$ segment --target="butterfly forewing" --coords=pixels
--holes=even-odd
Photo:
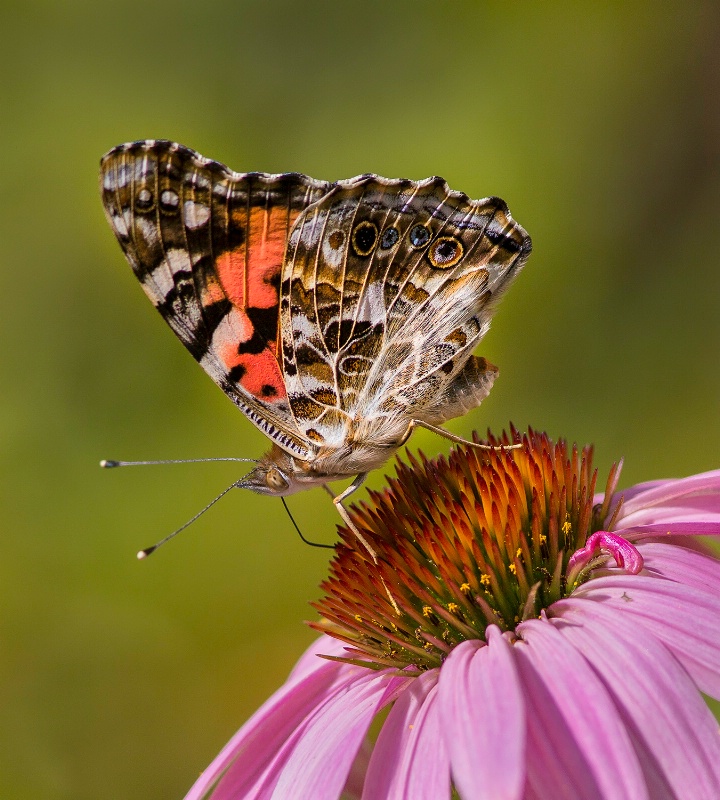
[[[278,362],[279,339],[278,316],[282,261],[293,222],[300,213],[328,191],[330,185],[298,174],[269,175],[258,173],[237,174],[176,143],[152,140],[120,146],[104,156],[101,169],[101,188],[107,216],[141,284],[166,321],[202,366],[253,422],[282,447],[303,458],[309,452],[289,410],[281,366]]]

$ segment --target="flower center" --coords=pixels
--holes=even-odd
[[[466,639],[482,639],[489,623],[511,631],[520,621],[535,616],[590,577],[599,549],[611,549],[620,537],[592,538],[602,528],[619,472],[614,466],[609,476],[605,503],[592,509],[597,472],[592,470],[592,447],[569,449],[564,439],[554,443],[545,435],[530,430],[522,437],[512,428],[512,438],[522,446],[511,450],[508,436],[487,439],[494,451],[461,446],[448,456],[431,460],[409,456],[409,464],[397,461],[396,475],[382,492],[370,492],[370,501],[348,509],[352,520],[378,556],[377,564],[349,529],[341,529],[337,552],[322,588],[327,596],[313,605],[324,619],[311,625],[349,644],[348,661],[376,668],[393,667],[426,669],[439,666],[452,648]],[[570,556],[587,544],[585,555]]]

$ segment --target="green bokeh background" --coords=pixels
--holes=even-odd
[[[171,546],[141,565],[133,554],[185,520],[240,474],[236,465],[202,465],[101,472],[98,459],[260,455],[266,442],[195,364],[145,299],[103,217],[96,184],[98,158],[118,142],[149,137],[174,138],[238,170],[296,171],[331,180],[366,172],[419,178],[438,173],[473,197],[500,194],[534,239],[534,255],[506,298],[480,352],[501,367],[501,376],[483,408],[448,426],[458,433],[528,424],[582,443],[594,441],[600,468],[625,455],[623,484],[720,467],[720,255],[720,7],[715,0],[660,3],[424,2],[210,2],[5,0],[0,9],[0,266],[3,275],[0,419],[2,538],[0,592],[0,798],[179,798],[239,725],[277,687],[313,634],[302,625],[325,572],[329,552],[302,546],[277,501],[234,491]],[[318,490],[290,500],[304,533],[330,543],[337,520],[326,496]],[[411,443],[431,454],[447,450],[446,442],[423,431]]]

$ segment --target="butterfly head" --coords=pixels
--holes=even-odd
[[[237,483],[237,487],[249,489],[257,493],[278,496],[285,496],[326,483],[329,477],[320,475],[310,470],[307,464],[293,457],[277,446],[273,446],[271,450],[258,461],[257,465]]]

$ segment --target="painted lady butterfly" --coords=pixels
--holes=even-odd
[[[237,485],[264,494],[285,495],[343,478],[355,479],[334,501],[344,520],[353,527],[341,502],[375,467],[380,467],[419,425],[458,441],[463,441],[437,426],[481,404],[497,375],[496,367],[471,353],[488,330],[496,303],[526,262],[532,242],[498,197],[472,201],[436,177],[417,182],[387,179],[371,174],[332,183],[297,174],[237,173],[174,142],[151,140],[117,146],[102,159],[101,190],[107,217],[145,293],[198,362],[238,407],[274,443],[269,451]]]

